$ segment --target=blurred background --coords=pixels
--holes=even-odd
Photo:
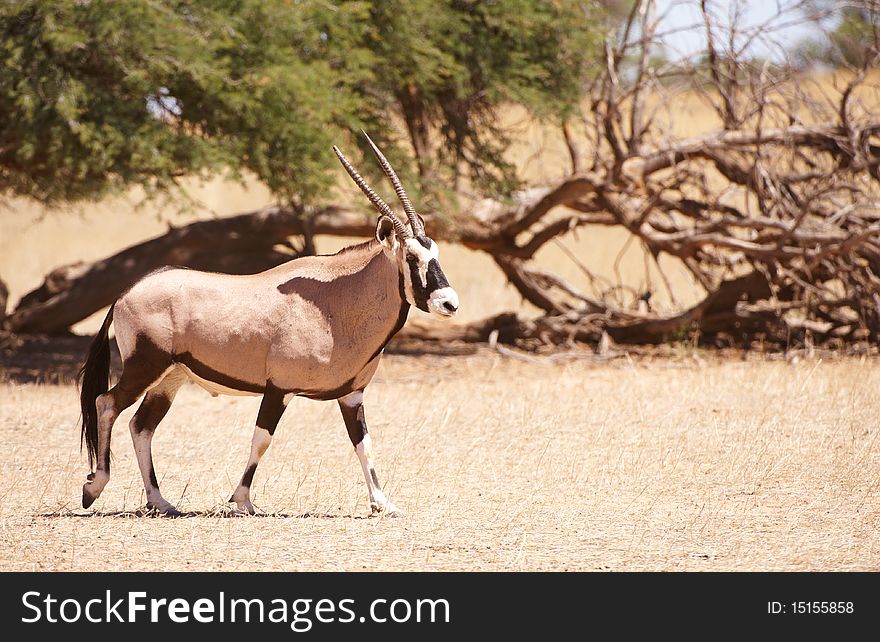
[[[0,570],[879,570],[880,546],[878,347],[880,340],[880,6],[871,1],[293,0],[6,0],[0,4],[0,283],[0,489]],[[376,214],[333,156],[336,143],[389,204],[397,203],[360,131],[364,129],[387,153],[441,249],[442,267],[462,299],[459,317],[445,325],[413,310],[367,389],[370,427],[384,491],[409,515],[403,520],[368,520],[362,474],[335,404],[298,399],[285,416],[252,488],[266,519],[232,519],[226,502],[241,473],[261,400],[249,397],[212,398],[196,386],[183,387],[154,441],[159,482],[186,519],[144,519],[143,483],[125,427],[134,406],[116,421],[113,480],[92,511],[79,509],[85,461],[79,442],[76,372],[108,305],[143,274],[168,263],[224,272],[253,273],[301,255],[331,252],[374,235]]]
[[[499,344],[532,352],[676,343],[769,350],[821,347],[866,352],[880,340],[880,140],[877,2],[801,1],[420,1],[95,2],[5,2],[0,10],[0,306],[7,352],[32,336],[94,333],[107,306],[132,282],[155,267],[170,263],[228,272],[255,272],[302,254],[331,252],[372,233],[375,215],[339,166],[330,148],[337,143],[390,203],[392,194],[365,147],[362,128],[386,151],[442,248],[443,267],[462,297],[460,321],[448,328],[413,314],[402,338],[442,345]]]

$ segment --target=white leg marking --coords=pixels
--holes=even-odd
[[[338,400],[341,405],[348,409],[358,411],[357,420],[362,423],[364,431],[361,441],[354,447],[361,465],[367,487],[371,509],[373,513],[401,513],[381,490],[372,460],[371,436],[367,433],[362,413],[363,391],[356,391]]]
[[[132,420],[130,428],[137,460],[144,483],[148,507],[157,509],[161,512],[165,512],[170,509],[174,509],[173,505],[163,498],[159,490],[150,479],[150,473],[152,469],[151,444],[153,430],[144,430],[138,433]]]
[[[371,509],[375,512],[381,512],[388,513],[399,512],[395,505],[390,501],[379,487],[378,482],[372,460],[371,445],[371,435],[365,434],[362,440],[356,447],[356,452],[362,467],[363,472],[367,486]]]
[[[158,487],[154,483],[155,471],[153,467],[151,452],[151,443],[155,426],[138,431],[134,416],[130,423],[130,429],[137,461],[141,472],[145,488],[148,508],[157,510],[162,513],[175,512],[175,507],[162,496]]]

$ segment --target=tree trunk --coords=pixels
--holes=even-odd
[[[40,287],[25,296],[7,320],[6,325],[12,332],[58,334],[67,332],[70,326],[114,302],[125,289],[151,271],[167,265],[176,265],[206,270],[243,274],[259,272],[291,259],[296,255],[286,238],[304,233],[303,221],[289,209],[275,207],[228,218],[201,221],[179,228],[173,228],[166,234],[128,248],[112,256],[91,264],[79,263],[60,267],[50,273]],[[328,208],[318,211],[310,221],[313,233],[365,236],[373,233],[374,227],[365,215],[338,208]]]
[[[402,107],[407,129],[416,158],[420,177],[423,185],[427,184],[431,171],[430,159],[431,155],[429,120],[425,110],[425,105],[417,88],[411,84],[403,88],[398,94],[398,99]]]
[[[718,289],[706,296],[699,304],[680,314],[667,318],[639,320],[633,323],[609,325],[605,327],[610,337],[619,343],[641,343],[652,344],[661,343],[681,335],[690,328],[697,329],[704,335],[714,335],[720,332],[739,335],[748,334],[750,329],[749,318],[737,312],[738,302],[753,302],[768,298],[772,293],[765,277],[760,272],[753,272],[742,277],[722,282]]]
[[[571,174],[579,174],[583,169],[583,153],[580,145],[572,130],[571,123],[566,119],[562,125],[562,130],[571,163]]]
[[[2,327],[4,320],[6,316],[6,309],[8,298],[8,289],[4,282],[0,278],[0,327]]]

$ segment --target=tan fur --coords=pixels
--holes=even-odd
[[[401,305],[397,264],[377,240],[329,256],[303,257],[255,275],[233,276],[182,269],[171,269],[145,277],[120,298],[115,307],[114,325],[123,360],[133,354],[140,334],[163,351],[175,356],[186,353],[214,371],[259,387],[269,383],[286,391],[333,390],[354,379],[356,388],[366,386],[376,369],[378,358],[370,359],[388,337],[396,323]],[[219,387],[204,386],[213,392],[232,392]]]
[[[176,516],[180,513],[161,496],[152,462],[151,445],[153,431],[167,411],[182,378],[188,377],[212,393],[264,395],[256,421],[250,457],[241,481],[230,499],[244,513],[255,514],[249,492],[259,463],[290,400],[296,396],[339,401],[347,431],[365,471],[372,511],[400,514],[382,492],[370,457],[369,440],[362,410],[362,392],[375,374],[384,346],[405,321],[411,305],[441,317],[450,317],[458,310],[458,297],[439,268],[437,245],[425,237],[414,238],[386,205],[387,215],[378,217],[375,240],[326,256],[301,258],[255,275],[234,276],[169,267],[146,276],[122,295],[110,310],[83,366],[82,434],[97,468],[83,486],[82,505],[88,509],[100,495],[110,477],[110,436],[119,413],[147,394],[130,428],[150,506],[165,515]],[[106,391],[109,362],[108,330],[112,321],[123,360],[123,371],[116,385]],[[333,149],[376,206],[379,200],[337,150]],[[94,401],[97,417],[89,408]],[[406,248],[401,239],[412,240]]]

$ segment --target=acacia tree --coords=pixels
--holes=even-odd
[[[391,123],[394,114],[403,114],[420,167],[431,161],[430,129],[438,129],[452,153],[440,157],[454,174],[462,163],[475,173],[510,170],[500,156],[507,142],[490,120],[499,104],[511,102],[524,105],[537,114],[557,114],[576,106],[587,47],[596,41],[589,19],[590,5],[574,1],[490,3],[460,0],[405,2],[342,1],[330,9],[325,3],[272,0],[201,2],[181,0],[134,3],[17,0],[0,5],[0,192],[26,195],[47,203],[94,197],[132,183],[168,190],[183,175],[216,170],[251,171],[283,202],[309,206],[323,200],[334,180],[334,158],[326,150],[349,132],[368,127],[381,141],[394,145]]]
[[[370,53],[357,47],[365,27],[365,11],[354,3],[344,3],[333,15],[336,38],[328,38],[323,27],[326,12],[314,3],[305,3],[294,9],[279,1],[115,3],[104,0],[82,3],[51,0],[4,3],[0,11],[0,79],[0,191],[26,195],[47,203],[96,197],[134,182],[155,191],[172,189],[180,177],[208,171],[251,171],[284,202],[311,203],[331,185],[325,151],[346,127],[368,124],[378,114],[355,90],[369,77]]]
[[[774,43],[772,29],[718,17],[728,4],[696,0],[706,46],[699,55],[672,63],[654,56],[663,37],[653,1],[634,2],[620,25],[610,31],[583,90],[587,101],[582,112],[567,104],[564,90],[557,108],[544,110],[532,103],[532,113],[560,118],[571,156],[571,173],[552,185],[517,192],[511,199],[497,199],[480,217],[460,218],[445,228],[427,209],[429,230],[436,239],[446,236],[490,255],[516,289],[545,314],[533,320],[507,314],[467,327],[453,328],[440,338],[506,342],[533,349],[576,341],[605,343],[606,336],[622,342],[657,342],[686,337],[720,345],[863,345],[880,341],[880,219],[876,205],[880,184],[880,125],[870,99],[878,48],[867,51],[862,69],[843,77],[839,95],[831,98],[789,63],[750,60],[747,46],[758,39]],[[373,228],[361,214],[336,205],[315,203],[301,208],[276,207],[216,222],[200,222],[88,266],[70,267],[50,275],[43,287],[24,298],[10,321],[12,329],[56,332],[107,304],[152,260],[200,265],[217,257],[199,252],[206,246],[216,249],[225,236],[239,244],[316,232],[369,235]],[[539,268],[532,261],[539,249],[575,228],[590,225],[618,226],[644,247],[647,257],[671,256],[680,261],[708,295],[692,308],[664,314],[650,308],[651,291],[634,293],[649,305],[647,313],[620,299],[613,285],[594,295]],[[374,107],[337,118],[380,120],[400,110],[414,148],[424,128],[426,150],[442,162],[418,164],[427,188],[437,179],[469,171],[482,141],[483,129],[475,125],[476,138],[457,137],[442,106],[451,94],[435,89],[446,81],[462,97],[478,86],[454,78],[456,56],[426,70],[428,79],[440,75],[435,85],[404,74],[407,59],[415,71],[423,67],[412,51],[396,62],[397,80],[384,87],[374,25],[361,32],[357,16],[348,28],[363,37],[350,52],[374,63],[351,91]],[[681,93],[702,101],[717,115],[718,130],[687,140],[673,134],[675,96]],[[413,118],[400,96],[427,96],[437,91],[437,102],[424,101],[423,119]],[[196,130],[213,142],[229,135],[207,118]],[[446,29],[411,44],[416,50],[448,34]],[[599,282],[586,262],[570,254],[589,281]],[[482,166],[495,168],[493,182],[506,171],[487,154]],[[316,33],[334,51],[332,29],[326,25]],[[493,95],[497,100],[516,95],[514,83]],[[170,121],[184,113],[174,96]],[[480,90],[470,119],[483,112]],[[790,3],[782,11],[795,12],[808,3]],[[465,4],[451,2],[441,6],[452,11]],[[558,85],[535,83],[535,91]],[[257,253],[264,262],[269,255],[263,247]]]
[[[799,43],[798,52],[805,63],[819,62],[836,67],[862,68],[867,64],[872,64],[872,51],[876,50],[880,41],[880,3],[876,0],[851,0],[847,2],[832,2],[828,0],[809,0],[812,15],[832,21],[832,25],[823,39],[809,38]]]
[[[576,103],[585,47],[594,42],[590,3],[567,0],[550,4],[532,0],[490,4],[461,0],[410,3],[342,1],[332,7],[320,2],[156,0],[148,3],[85,2],[17,0],[0,5],[0,193],[24,195],[48,204],[94,198],[133,184],[144,185],[150,195],[173,194],[182,176],[251,172],[272,191],[289,220],[283,228],[301,231],[305,243],[278,253],[276,245],[287,240],[262,233],[245,240],[217,226],[211,237],[229,242],[224,253],[188,237],[186,248],[170,248],[171,256],[182,255],[187,264],[231,271],[256,271],[290,258],[290,252],[310,251],[311,221],[330,202],[338,171],[330,147],[362,129],[370,130],[406,176],[411,153],[417,159],[426,191],[445,192],[444,184],[467,167],[477,187],[496,187],[515,178],[502,156],[508,142],[497,128],[488,127],[494,109],[503,102],[519,102],[540,116],[563,112]],[[82,266],[51,274],[44,287],[21,303],[42,303],[83,272]],[[134,253],[124,277],[131,281],[150,268],[150,257]],[[411,150],[392,134],[397,114],[407,123]],[[429,138],[435,129],[446,143],[437,150]],[[88,288],[101,287],[103,272],[88,280]],[[55,331],[64,327],[54,323],[30,328]]]
[[[469,179],[469,187],[493,195],[509,193],[518,184],[515,169],[503,155],[510,142],[507,132],[498,124],[497,107],[502,104],[525,105],[533,115],[558,122],[574,112],[582,95],[583,81],[600,42],[599,19],[602,13],[593,3],[516,0],[500,3],[460,0],[438,3],[432,0],[393,0],[373,4],[367,43],[383,66],[376,79],[378,88],[394,108],[404,116],[407,134],[425,187],[435,189],[438,182],[459,190],[462,177]]]

